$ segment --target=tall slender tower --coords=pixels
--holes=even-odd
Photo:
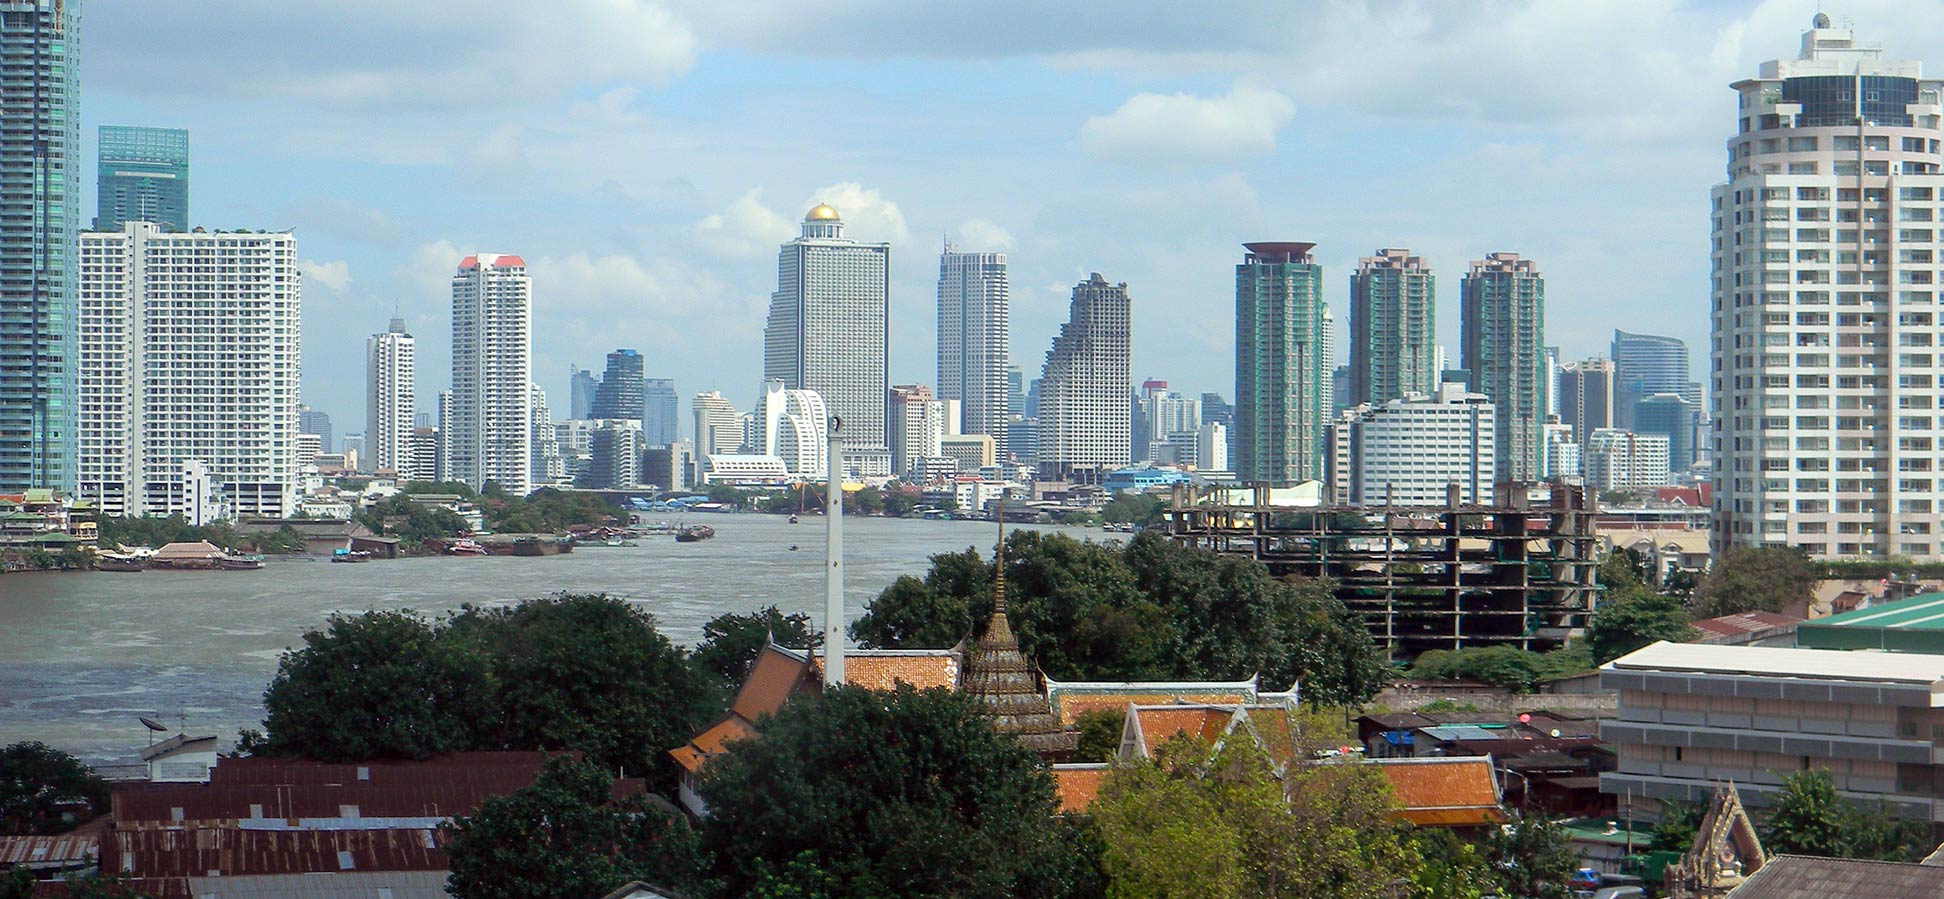
[[[391,470],[402,479],[428,478],[431,473],[414,471],[413,446],[415,373],[415,340],[406,330],[403,318],[393,318],[387,332],[374,335],[367,339],[367,413],[365,434],[367,450],[371,454],[373,470]]]
[[[1727,180],[1712,189],[1713,262],[1711,402],[1717,421],[1712,523],[1717,551],[1735,545],[1798,547],[1818,557],[1901,555],[1928,562],[1941,558],[1938,513],[1944,506],[1939,408],[1940,275],[1937,222],[1944,219],[1943,80],[1924,76],[1920,62],[1892,60],[1818,13],[1795,58],[1763,62],[1754,76],[1732,83],[1740,101],[1728,142]]]
[[[104,125],[98,129],[98,206],[93,228],[98,231],[119,230],[125,221],[150,221],[174,231],[187,231],[189,215],[189,133],[182,129]]]
[[[1640,400],[1659,394],[1672,393],[1682,396],[1694,410],[1702,408],[1701,385],[1690,379],[1690,359],[1686,343],[1673,337],[1632,333],[1615,329],[1611,346],[1611,359],[1614,365],[1615,421],[1618,427],[1631,429],[1634,425],[1634,407]]]
[[[1325,356],[1326,310],[1322,289],[1322,268],[1308,253],[1316,245],[1302,242],[1260,242],[1245,244],[1246,257],[1236,270],[1236,401],[1234,407],[1234,468],[1241,481],[1286,485],[1325,477],[1326,435],[1332,361]]]
[[[1433,395],[1440,379],[1436,363],[1435,310],[1435,276],[1421,257],[1413,256],[1408,249],[1382,249],[1374,256],[1362,258],[1351,280],[1351,385],[1348,405],[1379,404],[1413,394]]]
[[[667,446],[680,440],[679,400],[672,378],[645,378],[643,382],[643,439],[647,446]]]
[[[77,419],[77,305],[75,285],[80,178],[72,155],[79,151],[79,4],[74,0],[0,0],[0,157],[0,492],[16,492],[39,486],[70,490],[76,485]]]
[[[800,237],[780,247],[777,290],[773,293],[765,333],[764,379],[781,380],[788,389],[808,389],[821,396],[832,414],[842,417],[841,439],[854,448],[885,447],[885,406],[887,398],[888,290],[888,244],[864,244],[843,236],[843,224],[836,209],[820,203],[805,216]]]
[[[1126,283],[1110,284],[1098,273],[1094,274],[1073,288],[1069,320],[1062,326],[1046,356],[1040,385],[1037,460],[1041,470],[1057,477],[1076,466],[1120,467],[1130,460],[1131,306]]]
[[[947,243],[941,255],[937,295],[937,350],[938,399],[959,401],[963,420],[957,423],[962,433],[991,435],[1000,459],[1007,454],[1005,426],[1012,410],[1009,400],[1009,284],[1005,254],[956,252]]]
[[[447,444],[451,479],[478,489],[493,481],[510,494],[521,497],[529,492],[531,461],[530,279],[523,258],[513,255],[479,254],[463,258],[452,280],[453,314],[451,427]]]
[[[631,420],[639,423],[643,417],[644,363],[640,354],[634,349],[617,349],[607,355],[606,368],[595,392],[590,408],[590,417],[599,420]]]
[[[1537,482],[1542,476],[1542,434],[1548,399],[1544,317],[1545,294],[1543,277],[1532,260],[1500,251],[1472,264],[1462,283],[1462,334],[1464,367],[1470,374],[1470,390],[1486,395],[1496,407],[1496,481]]]

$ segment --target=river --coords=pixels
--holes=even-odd
[[[0,574],[0,744],[35,739],[95,761],[125,759],[148,738],[136,715],[157,718],[173,728],[185,717],[188,731],[233,739],[239,729],[260,724],[262,694],[282,652],[332,613],[397,608],[437,614],[466,604],[502,605],[561,592],[603,593],[628,599],[654,615],[663,632],[679,643],[694,644],[705,621],[725,612],[746,612],[768,605],[820,617],[823,603],[823,519],[813,518],[793,527],[780,515],[702,515],[719,533],[713,540],[682,544],[667,536],[643,538],[639,546],[586,548],[554,557],[427,557],[347,565],[318,560],[272,561],[259,571]],[[876,594],[901,574],[923,575],[930,555],[976,546],[988,554],[995,535],[991,523],[847,517],[845,524],[846,614],[854,619]],[[1101,539],[1099,530],[1048,528]]]

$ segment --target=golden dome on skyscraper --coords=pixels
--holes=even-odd
[[[819,203],[806,214],[804,221],[839,221],[840,217],[837,211],[832,207],[823,203]]]

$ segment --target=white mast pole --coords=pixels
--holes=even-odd
[[[826,589],[824,655],[824,685],[831,688],[845,683],[843,574],[842,565],[842,485],[843,473],[841,428],[843,423],[838,415],[829,417],[827,459],[828,491],[826,505]]]

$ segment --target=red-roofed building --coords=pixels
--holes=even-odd
[[[1401,758],[1372,760],[1390,783],[1402,808],[1398,817],[1418,827],[1473,828],[1506,823],[1509,819],[1500,804],[1501,794],[1492,759],[1486,756],[1449,758]]]

